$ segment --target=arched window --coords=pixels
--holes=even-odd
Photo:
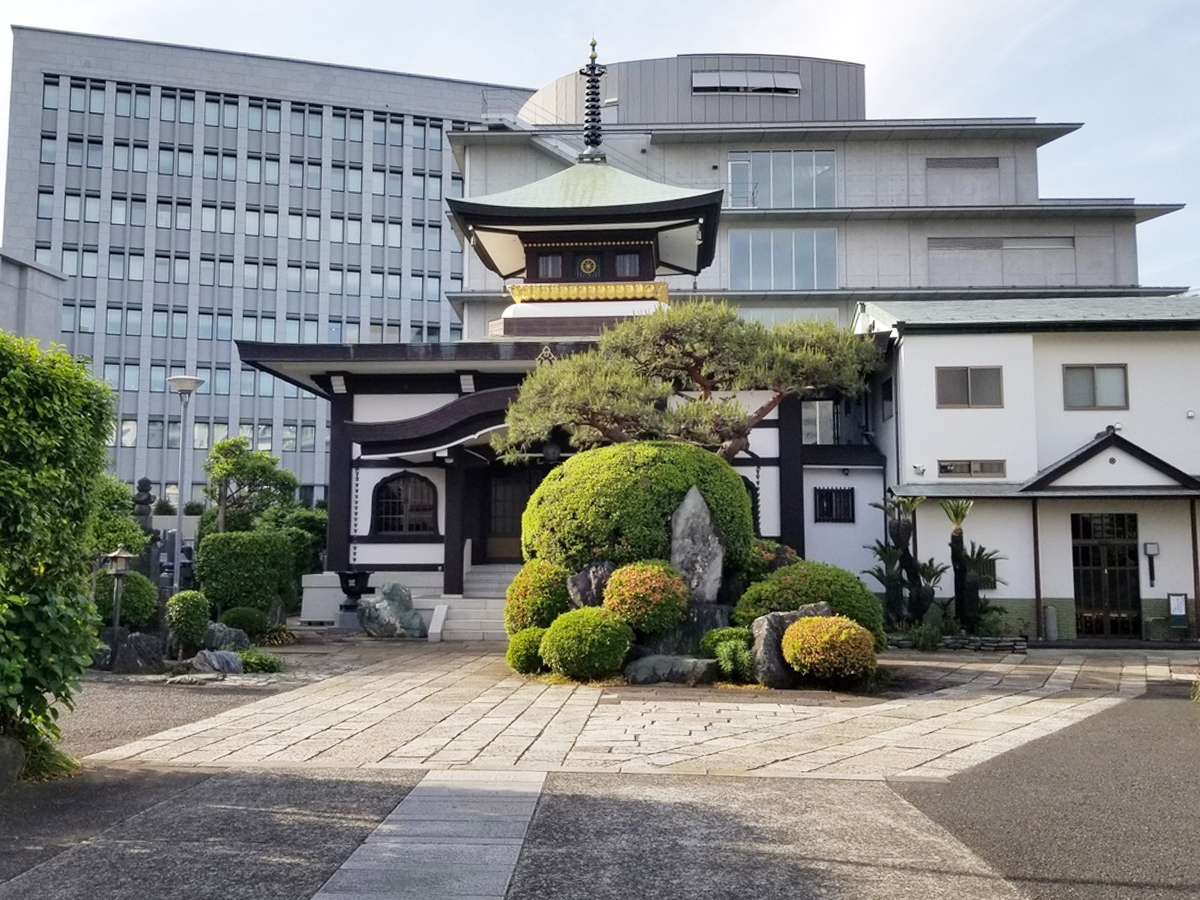
[[[387,478],[376,486],[374,493],[373,518],[373,531],[378,534],[432,535],[437,533],[437,493],[432,481],[407,471]]]

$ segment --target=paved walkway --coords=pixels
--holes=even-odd
[[[364,667],[87,757],[92,762],[151,763],[172,766],[526,770],[538,772],[620,772],[860,779],[943,779],[1145,692],[1147,682],[1193,676],[1200,658],[1198,652],[1036,651],[1022,655],[888,653],[882,660],[901,684],[916,677],[925,688],[917,694],[887,699],[828,693],[673,687],[655,689],[548,684],[512,674],[495,646],[402,644],[353,649]]]

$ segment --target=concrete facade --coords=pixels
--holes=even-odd
[[[458,190],[459,178],[444,133],[518,107],[530,93],[523,89],[193,48],[16,27],[3,242],[7,251],[66,274],[61,307],[37,329],[87,358],[118,393],[120,428],[113,452],[115,473],[126,482],[148,475],[157,494],[175,495],[180,405],[163,383],[167,375],[197,372],[208,381],[191,405],[195,424],[182,438],[193,482],[183,490],[184,500],[198,496],[207,448],[227,435],[245,434],[299,476],[306,499],[321,499],[327,479],[327,404],[241,366],[233,340],[243,338],[313,343],[453,340],[460,326],[444,298],[462,279],[462,252],[442,225],[441,195]]]
[[[56,271],[15,257],[0,251],[0,330],[35,339],[44,347],[59,339],[59,314],[65,278]]]

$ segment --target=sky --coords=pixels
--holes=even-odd
[[[1040,178],[1042,197],[1121,197],[1149,203],[1186,203],[1188,208],[1139,226],[1140,281],[1143,285],[1200,287],[1200,3],[1195,0],[753,0],[607,0],[603,3],[551,0],[419,0],[170,0],[63,0],[38,4],[9,0],[0,14],[0,148],[6,147],[13,24],[537,88],[585,64],[589,39],[596,37],[601,62],[712,52],[782,54],[836,59],[865,64],[868,118],[1024,116],[1047,122],[1084,123],[1084,128],[1041,149]]]

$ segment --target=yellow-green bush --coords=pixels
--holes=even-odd
[[[561,614],[550,626],[541,640],[540,651],[544,662],[556,673],[579,679],[605,678],[620,673],[625,657],[633,643],[633,632],[629,625],[610,612],[599,607],[586,607]]]
[[[505,628],[510,636],[531,627],[546,627],[571,606],[566,584],[569,574],[566,569],[541,559],[532,559],[523,566],[507,589],[504,612]]]
[[[636,631],[648,636],[663,634],[683,619],[688,605],[688,593],[687,584],[679,573],[664,561],[653,560],[628,564],[615,570],[605,586],[602,606],[622,619]]]
[[[506,653],[506,663],[515,671],[521,674],[534,674],[546,668],[540,653],[540,646],[547,629],[540,627],[530,627],[517,632],[510,637],[509,643]]]
[[[635,441],[598,448],[574,455],[549,473],[531,496],[522,518],[522,549],[526,558],[544,558],[575,572],[596,561],[610,560],[617,564],[670,557],[671,517],[692,486],[696,486],[706,502],[725,547],[725,569],[738,572],[746,565],[753,529],[750,499],[740,475],[728,463],[700,447],[670,442]]]
[[[166,616],[168,627],[175,638],[187,651],[202,646],[208,628],[210,608],[209,602],[202,592],[194,590],[185,590],[177,593],[169,598],[166,605]]]
[[[800,618],[785,631],[782,641],[783,657],[802,676],[824,681],[842,681],[866,677],[874,673],[877,665],[872,634],[859,624],[843,616]]]

